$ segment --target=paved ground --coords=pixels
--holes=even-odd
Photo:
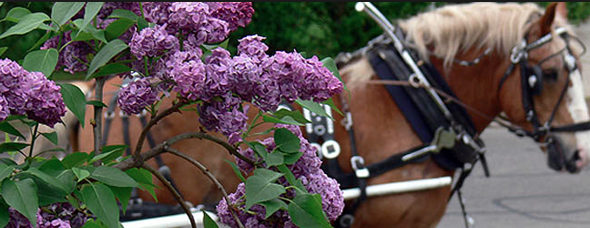
[[[491,178],[486,178],[480,165],[478,164],[470,177],[466,180],[463,190],[467,211],[475,221],[475,228],[510,228],[514,227],[533,228],[590,228],[590,170],[585,170],[578,174],[558,173],[550,169],[546,164],[546,159],[540,149],[530,139],[517,137],[502,128],[490,127],[484,131],[483,137],[488,149],[487,157],[491,173]],[[458,228],[465,227],[460,207],[457,198],[453,198],[447,207],[447,211],[437,228]]]

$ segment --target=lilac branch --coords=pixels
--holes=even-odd
[[[217,187],[222,193],[225,200],[229,204],[229,200],[227,192],[223,186],[213,174],[202,164],[196,160],[177,150],[173,148],[167,148],[166,151],[177,156],[182,158],[189,162],[201,170],[201,172],[207,176]],[[234,210],[230,210],[231,213],[240,228],[244,228],[243,224],[242,224],[237,215],[236,215]]]
[[[186,203],[182,198],[179,193],[164,176],[150,166],[144,163],[141,167],[146,169],[159,179],[172,194],[185,212],[189,218],[191,225],[192,228],[197,228],[196,223],[188,205]]]

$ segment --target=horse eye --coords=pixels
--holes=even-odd
[[[557,80],[558,76],[558,71],[554,69],[550,69],[548,70],[544,70],[543,73],[543,78],[551,80]]]

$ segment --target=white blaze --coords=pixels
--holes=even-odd
[[[575,123],[583,122],[590,120],[588,109],[585,99],[582,78],[579,70],[574,70],[570,75],[570,79],[572,83],[572,87],[569,88],[567,92],[568,100],[567,108],[573,119]],[[578,149],[582,149],[588,153],[590,150],[590,131],[583,131],[575,133]]]

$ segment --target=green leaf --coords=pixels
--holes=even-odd
[[[250,209],[254,204],[277,198],[277,197],[286,192],[284,186],[278,184],[272,183],[284,174],[279,173],[266,169],[259,168],[259,169],[254,170],[254,175],[249,177],[246,181],[246,209]]]
[[[299,137],[294,134],[290,131],[284,128],[279,128],[275,130],[274,135],[274,140],[277,148],[284,152],[288,153],[292,153],[297,152],[300,150],[300,141]]]
[[[138,31],[139,32],[145,28],[149,27],[149,23],[142,17],[140,17],[137,19],[137,23]]]
[[[57,84],[61,87],[60,93],[62,94],[63,100],[67,108],[76,116],[80,123],[84,129],[85,118],[86,104],[86,98],[85,94],[81,90],[81,89],[74,85],[65,83],[61,83]]]
[[[135,24],[135,22],[136,21],[125,18],[121,18],[109,24],[105,30],[105,36],[108,41],[112,40],[117,38],[126,32],[129,28]]]
[[[123,42],[122,40],[118,39],[114,39],[108,43],[101,49],[99,51],[93,59],[88,69],[86,76],[87,81],[91,76],[98,68],[103,66],[109,61],[116,55],[122,51],[128,48],[128,45]]]
[[[21,35],[29,32],[39,27],[45,21],[50,20],[48,16],[46,14],[38,12],[39,13],[35,13],[29,14],[25,16],[16,24],[8,29],[3,33],[0,35],[0,39],[13,35]]]
[[[82,169],[76,167],[72,167],[71,169],[77,178],[78,179],[77,182],[83,181],[85,179],[90,176],[90,172],[88,170]]]
[[[138,182],[141,188],[149,192],[155,200],[157,203],[157,198],[154,190],[156,186],[153,183],[152,174],[147,170],[142,168],[140,169],[136,168],[132,168],[125,171],[125,173],[126,173],[136,181]]]
[[[10,176],[14,170],[14,167],[6,165],[7,164],[0,163],[0,182],[2,181],[6,178]]]
[[[104,163],[109,162],[107,161],[113,160],[117,158],[122,155],[125,150],[128,146],[126,145],[112,145],[108,146],[103,146],[101,149],[102,153],[92,158],[89,162],[89,163],[93,163],[100,160]]]
[[[4,121],[0,122],[0,131],[2,131],[19,137],[23,139],[25,139],[25,136],[21,133],[7,121]]]
[[[138,16],[134,13],[132,11],[121,9],[116,9],[106,18],[125,18],[130,20],[135,21],[138,19]]]
[[[46,32],[42,37],[38,39],[36,43],[27,50],[26,52],[30,52],[37,49],[38,48],[42,45],[55,34],[55,32],[49,31],[50,32]]]
[[[31,14],[31,11],[25,8],[21,7],[14,7],[8,12],[5,18],[0,21],[10,21],[16,23],[17,23],[21,20],[20,19],[29,14]]]
[[[0,203],[0,227],[7,227],[8,224],[10,220],[9,209],[8,205],[6,205],[2,200],[2,203]]]
[[[7,47],[0,47],[0,57],[3,53],[4,55],[4,52],[9,48]]]
[[[114,195],[110,189],[106,186],[97,182],[96,184],[91,184],[84,187],[81,192],[83,201],[91,212],[101,221],[104,222],[107,227],[119,227],[119,209]]]
[[[91,173],[90,177],[97,180],[109,185],[117,187],[139,187],[139,184],[132,178],[124,172],[116,168],[105,166],[99,166]]]
[[[321,196],[318,194],[298,194],[292,201],[288,206],[288,211],[293,223],[299,227],[315,227],[330,228],[332,227],[328,221],[326,216],[322,209]]]
[[[348,90],[346,86],[339,73],[339,71],[335,62],[331,57],[327,57],[321,60],[321,61],[326,68],[336,77],[341,81],[345,90]]]
[[[87,26],[94,18],[98,13],[104,4],[104,2],[87,2],[86,5],[84,15],[84,19],[80,26],[78,26],[79,30],[75,37],[78,37],[82,31],[84,31]]]
[[[106,228],[103,225],[96,221],[92,219],[90,219],[85,222],[84,226],[80,227],[83,228]]]
[[[25,148],[30,145],[27,143],[9,142],[5,142],[5,143],[0,144],[0,153],[8,152],[13,151],[19,151]]]
[[[59,144],[58,143],[58,137],[57,132],[53,131],[55,132],[46,133],[42,133],[40,134],[44,136],[44,137],[55,145]]]
[[[273,214],[277,211],[281,209],[285,209],[286,210],[288,206],[284,201],[277,199],[273,199],[268,201],[262,202],[260,204],[265,207],[265,220],[267,219]]]
[[[75,187],[75,183],[73,179],[73,175],[64,177],[72,177],[71,182],[65,179],[63,181],[51,175],[36,168],[32,167],[25,171],[20,173],[21,176],[27,177],[31,177],[35,182],[38,189],[39,204],[42,206],[57,202],[62,202],[67,201],[65,197],[73,191]]]
[[[267,167],[281,165],[279,164],[283,164],[284,158],[283,159],[283,154],[278,151],[274,151],[274,152],[268,154],[265,159],[265,164],[266,162]]]
[[[130,198],[131,198],[131,193],[133,189],[134,188],[128,187],[119,187],[109,186],[109,187],[118,201],[120,202],[122,206],[123,212],[125,214],[127,206],[128,206]]]
[[[50,48],[51,49],[39,50],[28,53],[25,57],[22,67],[26,70],[33,72],[42,72],[46,77],[50,76],[53,71],[54,71],[57,64],[59,55],[56,49]]]
[[[265,115],[263,116],[263,120],[264,122],[275,123],[286,124],[293,125],[304,126],[305,124],[300,123],[289,116],[285,116],[281,119],[274,117]]]
[[[91,40],[93,38],[97,39],[105,43],[107,43],[104,30],[99,30],[97,29],[93,26],[85,26],[83,25],[84,21],[81,19],[77,19],[72,22],[76,27],[80,29],[78,33],[74,39],[72,40],[77,41]]]
[[[9,206],[15,209],[23,215],[28,218],[31,224],[36,224],[37,219],[36,215],[38,207],[37,187],[32,179],[25,179],[15,182],[8,179],[3,182],[1,192],[4,199]]]
[[[203,220],[204,228],[218,228],[218,226],[216,222],[209,216],[205,210],[202,210],[203,216]]]
[[[276,117],[280,119],[281,119],[286,116],[292,117],[292,119],[300,123],[306,124],[304,123],[310,123],[310,121],[305,118],[303,114],[299,111],[298,110],[292,111],[290,111],[286,109],[280,109],[272,114]]]
[[[329,105],[330,106],[332,110],[334,110],[342,116],[344,116],[344,115],[338,108],[334,103],[332,98],[330,98],[327,100],[322,102],[322,104],[327,105]]]
[[[87,105],[93,105],[91,106],[102,107],[104,108],[109,107],[107,105],[100,101],[96,100],[89,100],[91,101],[87,101]]]
[[[318,115],[331,118],[333,120],[334,120],[331,116],[327,114],[325,110],[322,106],[322,105],[313,101],[296,99],[298,100],[295,101],[304,108],[306,108],[312,112]]]
[[[298,161],[299,159],[303,154],[302,152],[299,152],[295,153],[285,153],[284,156],[284,163],[290,165],[291,165]]]
[[[129,67],[123,64],[117,63],[110,63],[112,64],[108,64],[100,68],[93,76],[94,77],[100,77],[110,75],[118,74],[132,71],[133,70]]]
[[[80,152],[77,152],[70,154],[63,158],[62,162],[65,167],[69,168],[76,167],[83,164],[87,161],[89,156],[87,153]]]
[[[75,15],[84,7],[85,3],[83,2],[56,2],[53,6],[51,14],[51,19],[61,26],[63,25]]]
[[[302,183],[301,180],[297,179],[296,178],[291,171],[285,164],[277,166],[277,168],[284,176],[290,185],[295,187],[298,188],[298,191],[301,191],[305,193],[308,193],[307,190]]]
[[[224,159],[231,167],[235,174],[240,178],[241,182],[245,182],[246,180],[243,175],[242,173],[235,163],[226,159]]]

